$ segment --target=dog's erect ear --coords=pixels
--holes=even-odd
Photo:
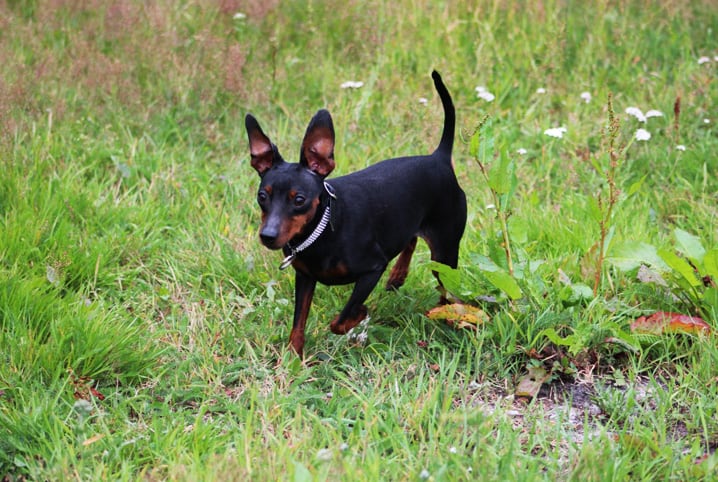
[[[323,178],[333,171],[335,166],[334,155],[335,135],[331,116],[327,110],[320,110],[312,119],[307,129],[302,145],[300,156],[300,163]]]
[[[280,156],[275,156],[275,149],[269,138],[264,134],[255,118],[251,114],[247,114],[245,120],[245,124],[249,140],[249,144],[251,159],[251,165],[261,176],[275,164],[283,162]]]

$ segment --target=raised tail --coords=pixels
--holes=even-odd
[[[455,109],[449,92],[442,80],[438,72],[433,71],[432,76],[436,89],[440,97],[444,110],[445,115],[444,126],[440,142],[435,152],[446,154],[450,160],[453,146],[455,131]]]

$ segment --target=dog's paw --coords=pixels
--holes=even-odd
[[[362,305],[357,308],[353,314],[343,320],[340,320],[340,316],[337,316],[330,325],[330,329],[334,334],[343,335],[348,333],[351,329],[355,327],[363,320],[367,317],[367,310],[366,306]]]

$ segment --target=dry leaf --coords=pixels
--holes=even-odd
[[[528,373],[520,379],[515,391],[515,395],[518,397],[522,397],[535,398],[544,382],[548,379],[550,375],[546,370],[546,369],[540,366],[532,366],[528,368]]]
[[[97,434],[83,441],[82,444],[84,446],[88,446],[102,439],[106,435],[102,434]]]
[[[426,315],[433,320],[445,320],[448,324],[457,328],[464,328],[475,329],[478,324],[487,322],[490,319],[484,311],[477,307],[464,304],[456,303],[436,307],[430,310]]]
[[[647,317],[642,316],[636,319],[630,326],[631,331],[641,333],[645,333],[657,335],[665,333],[707,333],[711,331],[711,327],[701,318],[669,312],[657,312]]]

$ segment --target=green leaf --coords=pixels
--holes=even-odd
[[[514,278],[508,274],[505,270],[489,258],[483,255],[475,254],[471,257],[473,263],[480,271],[483,276],[495,287],[507,295],[512,299],[518,299],[522,297],[522,293],[521,289]]]
[[[630,185],[626,192],[627,197],[631,197],[641,189],[645,180],[647,177],[647,175],[644,175],[643,177],[634,183]]]
[[[294,473],[294,482],[312,482],[313,478],[308,468],[299,462],[293,461],[295,470]]]
[[[489,177],[489,186],[491,189],[499,194],[508,194],[511,190],[513,177],[515,177],[514,172],[514,164],[511,158],[503,153],[500,154],[497,162],[495,162],[493,167],[490,172]]]
[[[474,158],[478,157],[480,141],[480,131],[478,130],[471,136],[469,150],[470,155]]]
[[[494,271],[501,269],[508,270],[508,263],[505,250],[502,245],[503,239],[499,232],[497,239],[492,239],[488,240],[489,258],[486,259],[486,265],[483,269]],[[495,268],[491,269],[491,265],[495,266]]]
[[[592,300],[594,297],[593,293],[593,289],[587,285],[582,283],[577,283],[570,286],[573,292],[573,296],[577,299],[582,300]]]
[[[437,272],[441,281],[446,289],[450,292],[457,295],[463,293],[461,273],[458,269],[454,269],[447,265],[433,261],[429,263],[429,268],[433,271]]]
[[[494,143],[492,128],[492,122],[490,118],[481,128],[477,134],[476,148],[477,150],[476,157],[482,164],[487,165],[491,163],[493,159]]]
[[[545,336],[553,343],[560,346],[564,346],[573,347],[569,350],[571,351],[575,348],[577,348],[577,344],[580,343],[579,337],[575,334],[568,335],[567,337],[562,337],[556,332],[554,328],[549,328],[544,330],[539,334]],[[577,351],[581,349],[579,346]]]
[[[711,308],[712,312],[707,313],[710,317],[718,315],[718,289],[712,287],[706,289],[703,295],[703,303]]]
[[[500,290],[508,295],[512,299],[516,300],[522,297],[522,291],[514,278],[504,271],[496,271],[492,272],[483,272],[483,274],[490,283]]]
[[[716,282],[718,282],[718,248],[714,248],[706,253],[703,260],[705,272],[705,274],[709,276]]]
[[[636,241],[626,241],[615,243],[608,252],[606,260],[619,270],[624,271],[630,271],[637,268],[642,264],[651,266],[659,271],[667,271],[669,268],[659,255],[657,250],[654,246],[647,243]]]
[[[601,324],[602,328],[610,330],[612,337],[612,340],[610,336],[608,341],[617,342],[622,346],[633,352],[637,352],[640,351],[640,344],[638,339],[630,333],[623,330],[621,328],[616,322],[606,322]]]
[[[519,244],[523,244],[527,242],[528,238],[529,226],[527,220],[522,217],[514,216],[509,218],[507,222],[511,240],[512,240],[512,244],[518,243]]]
[[[471,259],[472,263],[481,271],[487,271],[491,272],[493,271],[497,271],[501,269],[493,260],[483,255],[475,253],[471,255]]]
[[[701,286],[701,282],[697,277],[693,268],[688,262],[671,251],[662,249],[658,251],[659,255],[668,266],[683,279],[689,283],[693,287]]]
[[[702,245],[700,238],[677,227],[674,231],[674,235],[676,242],[677,249],[685,256],[692,261],[701,265],[706,251]]]

